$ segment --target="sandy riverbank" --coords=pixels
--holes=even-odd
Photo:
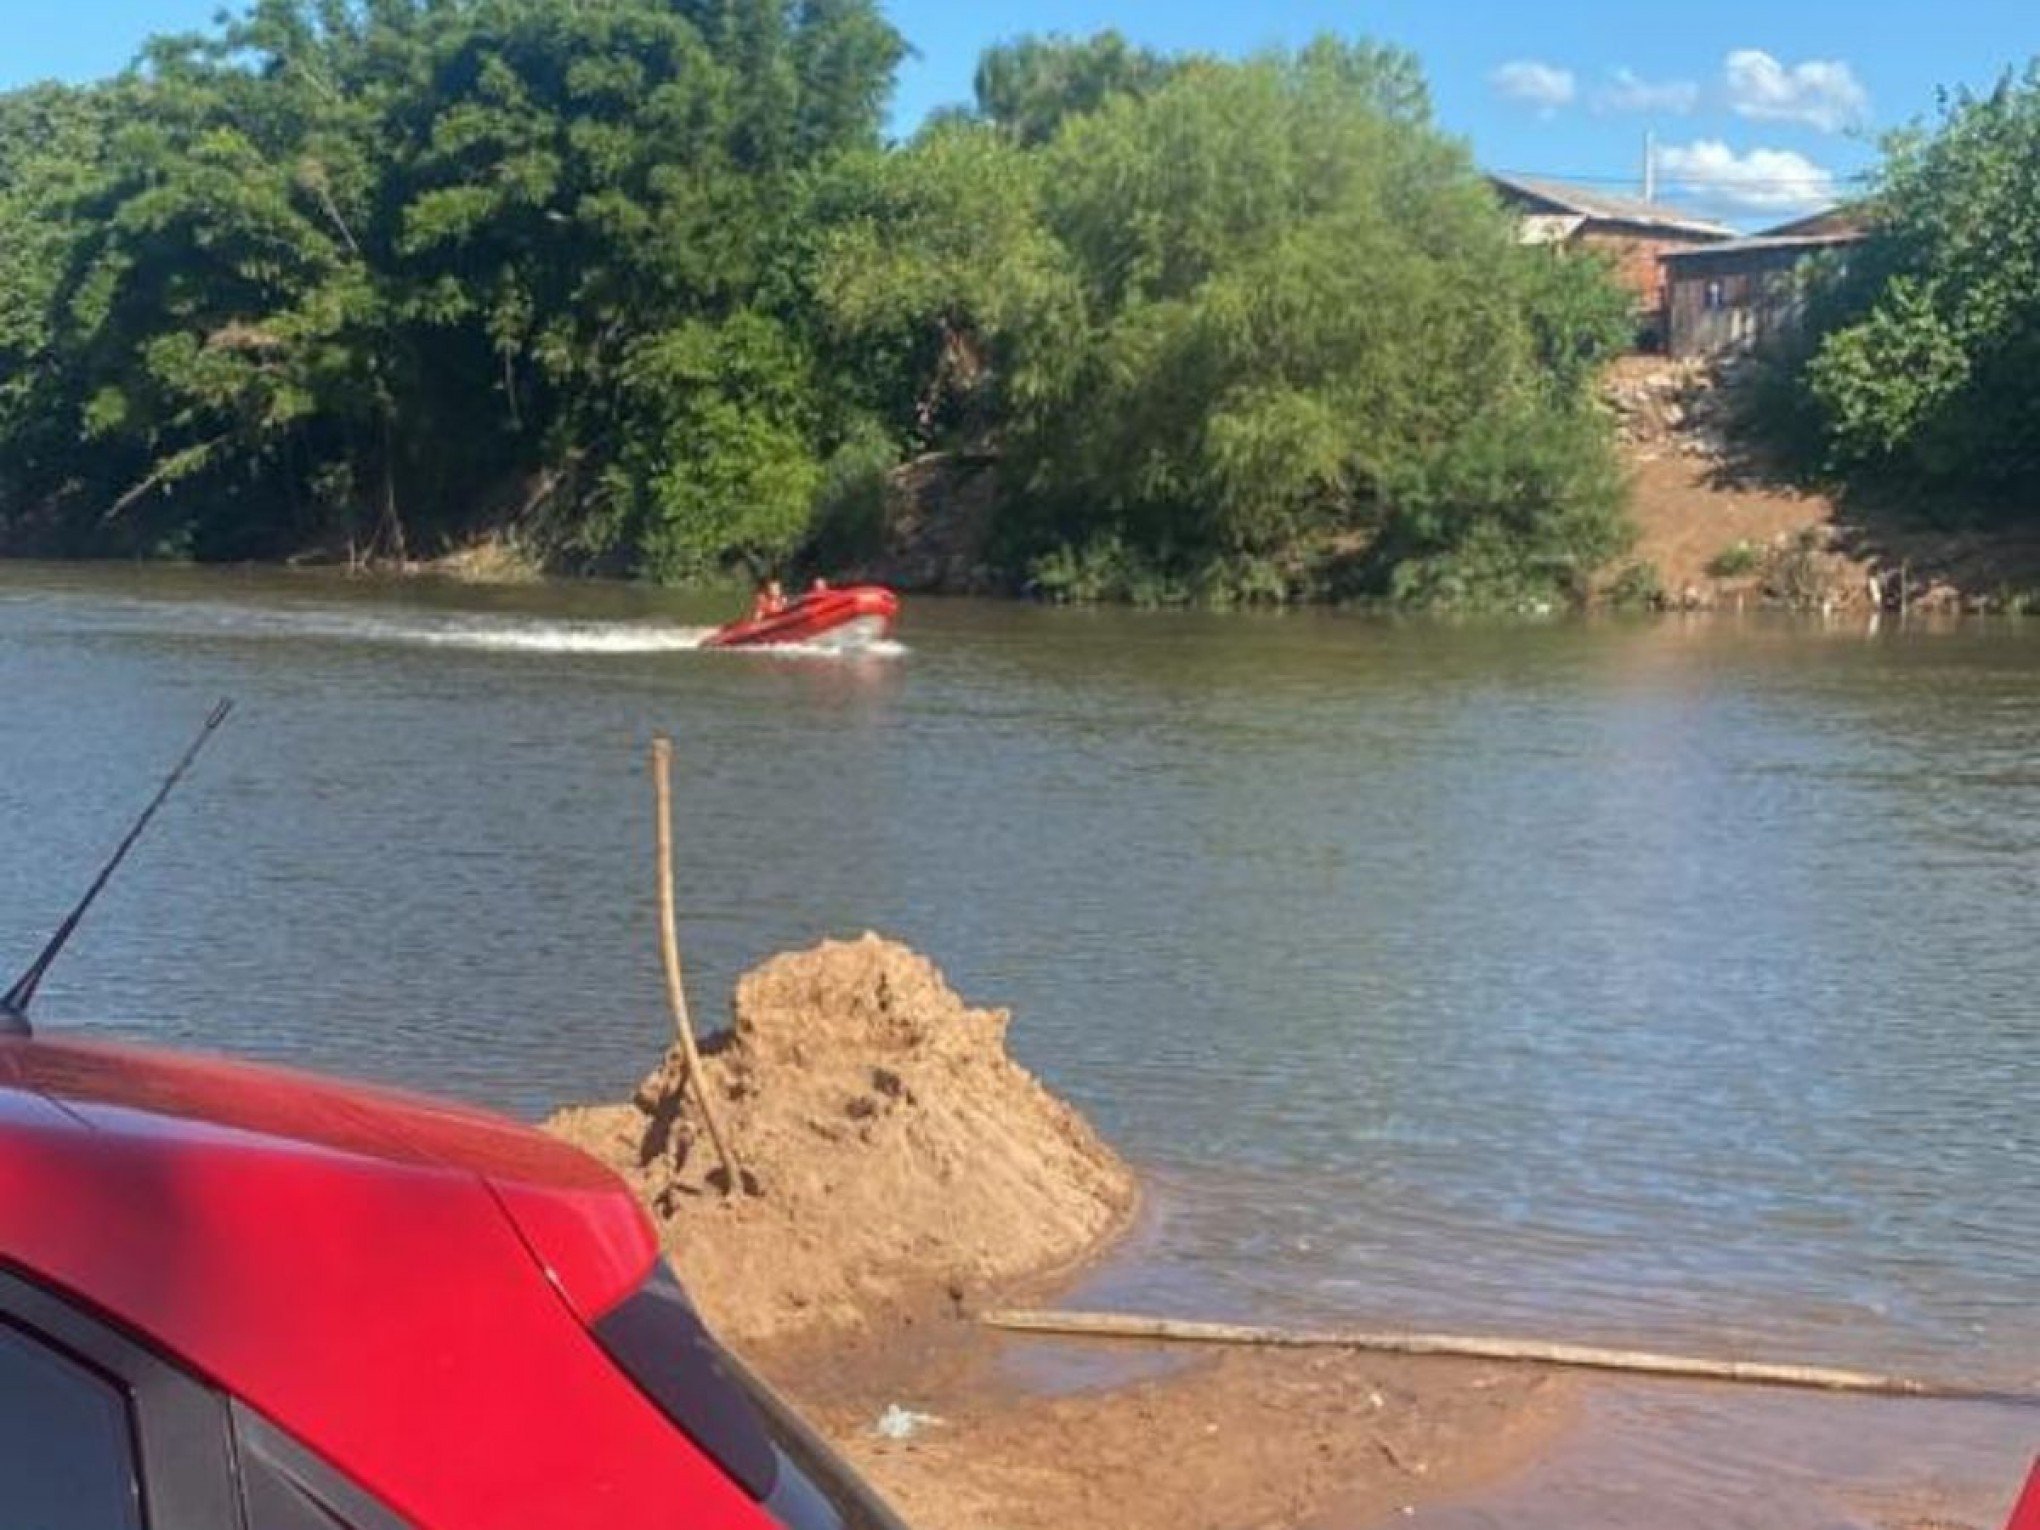
[[[1236,1530],[1283,1525],[1363,1525],[1520,1464],[1565,1421],[1572,1393],[1564,1382],[1520,1367],[1318,1353],[1185,1354],[1124,1345],[1087,1349],[991,1334],[971,1314],[999,1300],[1041,1297],[1112,1246],[1139,1213],[1138,1179],[1117,1154],[1006,1051],[1007,1013],[966,1006],[929,961],[871,936],[772,959],[738,984],[731,1030],[709,1046],[705,1070],[722,1128],[751,1192],[725,1197],[721,1162],[672,1055],[650,1073],[630,1103],[562,1110],[547,1126],[614,1165],[647,1201],[677,1268],[713,1324],[810,1414],[921,1530]],[[932,1417],[905,1440],[882,1439],[873,1426],[889,1404]]]

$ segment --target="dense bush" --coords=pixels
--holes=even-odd
[[[1460,147],[1434,130],[1414,61],[1391,50],[1329,42],[1232,66],[1196,61],[1064,117],[1039,151],[1022,150],[1002,125],[940,124],[894,160],[904,195],[840,233],[830,285],[839,317],[873,330],[871,290],[894,301],[885,318],[980,359],[974,386],[996,393],[1009,505],[1001,526],[1006,560],[1058,598],[1160,601],[1375,596],[1513,603],[1572,593],[1624,541],[1618,478],[1589,392],[1596,367],[1626,338],[1626,306],[1598,265],[1521,245]],[[939,235],[962,221],[972,236],[954,249]]]
[[[231,557],[334,544],[391,556],[451,535],[504,499],[503,485],[557,481],[574,502],[548,520],[561,542],[658,575],[688,575],[733,559],[778,560],[797,547],[834,416],[820,407],[794,252],[805,178],[845,154],[872,151],[901,43],[868,0],[598,0],[568,8],[544,0],[264,0],[211,35],[155,41],[131,74],[105,87],[9,98],[0,109],[0,232],[31,259],[0,303],[0,519],[74,547],[179,547]],[[69,126],[71,170],[37,148],[53,113]]]
[[[1935,128],[1905,131],[1891,140],[1871,207],[1876,219],[1871,237],[1843,264],[1817,273],[1806,331],[1796,349],[1775,361],[1762,395],[1785,427],[1780,439],[1803,463],[1850,479],[1924,491],[1934,498],[2040,516],[2040,394],[2031,383],[2040,368],[2040,59],[2019,76],[2006,78],[1989,94],[1952,96]]]
[[[1557,593],[1621,543],[1617,484],[1602,426],[1588,406],[1592,367],[1623,339],[1623,306],[1597,267],[1519,245],[1459,147],[1434,131],[1412,61],[1392,51],[1322,43],[1298,56],[1188,72],[1149,96],[1123,98],[1066,130],[1049,152],[1050,221],[1081,267],[1093,353],[1064,387],[1015,419],[1016,448],[1047,537],[1096,537],[1100,523],[1136,550],[1213,582],[1269,595],[1268,563],[1287,564],[1290,590],[1506,601]],[[1464,586],[1448,569],[1463,554],[1470,562]],[[1406,557],[1430,570],[1397,572]]]
[[[557,559],[681,580],[863,554],[882,534],[885,468],[911,452],[962,447],[1002,462],[994,555],[1020,583],[1071,598],[1274,600],[1352,595],[1501,604],[1574,592],[1624,541],[1606,433],[1586,400],[1596,365],[1621,338],[1625,305],[1596,265],[1521,246],[1460,146],[1434,128],[1415,61],[1393,50],[1334,42],[1237,63],[1145,53],[1117,38],[1022,40],[986,54],[975,112],[947,113],[905,146],[882,147],[878,122],[903,45],[869,0],[266,0],[207,35],[158,41],[116,82],[0,96],[0,534],[16,545],[240,557],[322,548],[400,558],[502,522]]]

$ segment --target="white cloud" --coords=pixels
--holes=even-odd
[[[1607,112],[1690,114],[1698,104],[1701,89],[1695,81],[1685,80],[1647,81],[1625,67],[1613,71],[1607,84],[1597,92],[1594,101],[1596,109]]]
[[[1577,80],[1570,70],[1535,60],[1516,60],[1504,64],[1492,72],[1489,82],[1503,99],[1535,109],[1540,116],[1548,117],[1575,99]]]
[[[1791,215],[1820,209],[1837,201],[1834,173],[1795,151],[1760,147],[1740,155],[1720,140],[1702,139],[1688,145],[1664,145],[1656,152],[1659,180],[1670,202],[1733,214]]]
[[[1869,94],[1846,62],[1832,60],[1809,60],[1788,67],[1759,49],[1739,49],[1727,55],[1724,72],[1728,101],[1732,111],[1746,119],[1798,123],[1832,134],[1861,124],[1869,117]]]

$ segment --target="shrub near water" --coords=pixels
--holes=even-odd
[[[1012,412],[1016,543],[1042,577],[1112,559],[1148,566],[1185,590],[1287,596],[1368,595],[1494,603],[1569,591],[1622,544],[1618,483],[1580,358],[1602,356],[1621,340],[1625,306],[1596,266],[1520,245],[1461,149],[1431,127],[1421,79],[1405,54],[1323,41],[1299,55],[1185,69],[1159,91],[1121,98],[1066,126],[1047,151],[1045,211],[1077,274],[1086,317],[1074,358]]]
[[[2040,367],[2040,59],[1984,95],[1954,94],[1934,128],[1909,130],[1890,139],[1871,207],[1877,217],[1869,239],[1842,264],[1815,268],[1806,333],[1796,348],[1773,361],[1756,403],[1775,417],[1774,435],[1805,467],[1861,483],[1893,485],[2030,524],[2040,517],[2040,395],[2032,381]]]
[[[1706,566],[1706,572],[1716,578],[1727,579],[1744,577],[1759,571],[1765,559],[1761,549],[1744,539],[1730,545],[1714,556]]]

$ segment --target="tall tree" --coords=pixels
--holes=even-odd
[[[869,368],[890,368],[873,401],[891,405],[891,429],[928,445],[952,435],[980,441],[1007,418],[1014,401],[1046,385],[1039,368],[1055,359],[1039,337],[1074,333],[1082,316],[1072,262],[1043,219],[1042,161],[983,123],[954,121],[935,124],[899,153],[855,160],[830,189],[815,278],[830,325]]]
[[[1619,539],[1603,431],[1581,401],[1618,306],[1597,270],[1521,249],[1459,146],[1436,132],[1415,62],[1397,51],[1335,40],[1239,63],[1151,54],[1117,37],[1025,39],[986,54],[978,114],[947,117],[896,149],[881,145],[881,119],[903,43],[868,0],[257,0],[206,32],[157,40],[117,82],[0,97],[0,525],[16,543],[241,557],[319,549],[398,558],[505,525],[560,561],[676,579],[772,567],[876,526],[887,472],[904,452],[960,447],[1001,465],[994,559],[1048,589],[1155,595],[1421,593],[1484,600],[1561,587]]]
[[[1311,588],[1418,589],[1397,567],[1478,551],[1481,568],[1465,597],[1512,599],[1574,587],[1620,543],[1619,492],[1602,427],[1584,404],[1585,369],[1554,375],[1551,354],[1607,347],[1613,299],[1567,307],[1541,253],[1522,249],[1460,147],[1435,132],[1411,61],[1394,51],[1323,41],[1299,54],[1186,72],[1148,97],[1123,96],[1066,125],[1047,152],[1046,217],[1076,262],[1089,316],[1090,343],[1063,389],[1017,415],[1014,440],[1041,546],[1076,550],[1051,560],[1060,577],[1084,568],[1086,544],[1111,550],[1106,562],[1173,569],[1181,590],[1238,581],[1267,596]],[[1609,284],[1583,267],[1575,283],[1595,295]]]
[[[74,248],[87,229],[80,206],[83,191],[98,177],[122,111],[116,86],[75,89],[48,85],[0,96],[0,249],[7,253],[0,265],[0,545],[25,530],[67,546],[61,525],[50,525],[57,487],[75,464],[76,434],[64,424],[77,388],[59,344],[55,298],[64,282]]]
[[[801,299],[785,268],[800,178],[841,154],[872,151],[901,43],[869,0],[604,1],[571,7],[530,0],[261,0],[213,32],[157,41],[118,89],[123,110],[89,177],[37,180],[26,217],[54,249],[38,288],[0,297],[13,326],[40,325],[39,387],[63,379],[56,410],[93,448],[48,483],[85,526],[126,530],[132,543],[216,554],[277,551],[327,537],[395,557],[498,503],[511,480],[558,486],[574,541],[628,563],[653,533],[612,503],[626,442],[666,437],[639,378],[658,337]],[[640,451],[629,456],[661,481],[724,470],[705,457],[652,466]],[[810,463],[828,443],[809,432],[792,443]],[[0,436],[0,462],[15,473],[24,456]]]
[[[1093,112],[1116,96],[1146,94],[1161,86],[1183,66],[1183,61],[1132,46],[1119,32],[1110,29],[1081,40],[1054,36],[1029,36],[986,49],[975,72],[974,89],[979,115],[1030,147],[1049,141],[1067,120]]]
[[[2040,397],[2031,384],[2040,367],[2040,58],[2018,76],[2009,75],[1988,93],[1951,96],[1935,129],[1907,131],[1891,141],[1874,204],[1877,222],[1867,246],[1852,256],[1835,289],[1815,303],[1817,348],[1804,370],[1834,464],[1853,474],[1893,476],[1935,491],[1978,491],[2020,509],[2031,509],[2040,490]]]

